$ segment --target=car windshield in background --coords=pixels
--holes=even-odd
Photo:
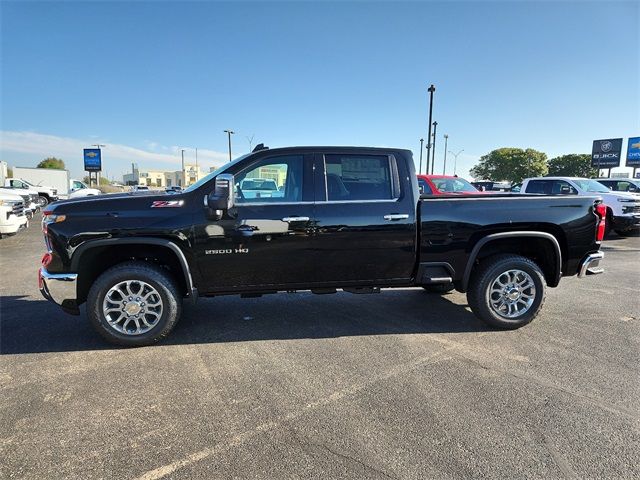
[[[594,180],[584,179],[573,180],[581,189],[588,192],[603,193],[609,193],[610,189],[605,186],[597,181]]]
[[[432,177],[431,181],[439,191],[445,193],[468,192],[479,192],[476,188],[464,179],[437,178],[433,179]]]
[[[278,190],[277,186],[274,180],[256,179],[247,179],[242,181],[241,186],[241,190],[269,190],[273,191]]]

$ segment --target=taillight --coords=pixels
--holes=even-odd
[[[42,256],[41,263],[43,267],[47,268],[52,261],[53,260],[52,253],[48,252]]]
[[[606,219],[607,207],[602,203],[595,205],[595,211],[599,218],[599,221],[597,226],[596,237],[596,241],[601,241],[604,239],[606,227]]]

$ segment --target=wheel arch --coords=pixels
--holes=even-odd
[[[92,284],[98,276],[109,268],[126,261],[137,260],[152,262],[166,267],[174,276],[182,293],[186,296],[191,296],[195,299],[197,295],[189,265],[183,251],[171,240],[149,237],[138,237],[136,238],[101,239],[87,242],[78,247],[72,256],[71,265],[71,270],[78,273],[77,300],[79,305],[85,301]]]
[[[558,286],[562,273],[562,251],[557,238],[548,232],[536,231],[514,231],[491,234],[482,238],[474,245],[467,262],[462,281],[462,291],[467,291],[470,278],[477,261],[497,253],[510,253],[522,255],[536,262],[544,273],[546,282],[551,287]],[[525,245],[518,241],[525,238],[533,240]],[[541,248],[543,255],[539,257],[536,253]]]

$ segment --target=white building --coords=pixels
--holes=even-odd
[[[206,175],[207,173],[200,169],[200,167],[194,164],[184,164],[184,170],[171,171],[159,170],[140,170],[136,164],[132,164],[132,172],[127,174],[123,175],[123,183],[130,186],[137,185],[144,185],[151,188],[160,189],[175,186],[185,187],[190,185]]]

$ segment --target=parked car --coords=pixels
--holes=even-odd
[[[150,190],[148,186],[144,185],[134,185],[131,187],[131,191],[134,192],[146,192]]]
[[[23,179],[9,178],[5,178],[5,186],[13,188],[17,188],[32,191],[38,194],[38,203],[40,207],[46,206],[49,203],[59,199],[56,189],[50,187],[35,185]]]
[[[168,193],[178,193],[182,191],[184,189],[180,186],[175,185],[173,186],[166,187],[165,191]]]
[[[0,187],[0,191],[4,193],[10,193],[15,195],[19,195],[23,199],[25,211],[25,213],[30,219],[36,212],[40,211],[39,196],[38,192],[31,190],[21,188],[13,187]]]
[[[39,287],[43,296],[75,315],[84,302],[90,323],[109,341],[126,346],[149,345],[167,336],[180,317],[183,298],[237,294],[250,297],[281,291],[309,290],[320,294],[335,293],[337,289],[353,293],[379,293],[382,287],[423,287],[429,290],[443,285],[466,293],[472,312],[490,325],[511,330],[533,321],[543,305],[547,287],[557,287],[562,277],[602,273],[600,248],[607,214],[600,197],[527,196],[520,194],[440,195],[420,198],[411,151],[398,149],[350,147],[295,147],[253,152],[227,164],[177,194],[110,195],[97,202],[81,198],[56,202],[44,211],[43,229],[47,248],[39,273]],[[257,171],[274,171],[277,167],[283,186],[281,197],[250,198],[242,188],[247,178],[254,178]]]
[[[28,227],[28,219],[25,213],[24,202],[21,196],[2,189],[0,192],[0,238],[17,233],[21,229]]]
[[[68,196],[70,198],[76,198],[88,196],[94,196],[101,195],[102,192],[99,189],[88,187],[85,183],[75,179],[70,179],[70,192]]]
[[[510,183],[508,182],[481,181],[475,181],[470,183],[479,190],[481,191],[502,192],[506,192],[513,191]]]
[[[243,196],[248,199],[263,198],[283,198],[283,192],[279,190],[276,181],[272,179],[254,178],[244,178],[239,185],[239,189]]]
[[[615,178],[598,178],[593,180],[595,180],[602,184],[611,190],[617,192],[626,192],[640,194],[640,179],[624,178],[617,179]]]
[[[592,179],[573,177],[538,177],[524,180],[521,189],[521,193],[533,193],[549,195],[565,195],[588,196],[598,195],[602,197],[603,201],[607,208],[607,232],[612,228],[621,236],[632,234],[640,229],[640,197],[631,193],[623,192],[614,192],[610,190],[600,182]]]
[[[483,193],[465,179],[456,176],[434,175],[423,175],[419,174],[417,176],[420,193],[426,195],[435,195],[456,194],[461,195],[476,194]]]

